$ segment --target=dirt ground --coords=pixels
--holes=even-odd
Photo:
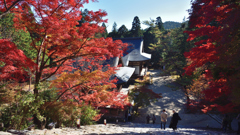
[[[169,76],[160,76],[161,71],[159,70],[150,70],[148,71],[152,74],[153,80],[153,84],[148,87],[157,93],[162,93],[163,98],[160,99],[156,102],[145,108],[140,108],[139,110],[140,116],[136,118],[135,118],[133,122],[144,123],[146,123],[146,118],[147,114],[151,114],[149,115],[155,114],[157,119],[156,120],[156,124],[160,123],[160,114],[163,109],[165,109],[168,114],[167,127],[173,114],[172,111],[173,109],[177,111],[182,119],[178,124],[178,127],[202,127],[204,128],[208,126],[211,128],[221,128],[221,125],[209,116],[207,114],[199,113],[192,114],[188,113],[186,113],[184,104],[186,103],[186,98],[182,89],[178,89],[168,86],[172,86],[173,84],[174,79],[173,79]],[[233,129],[237,131],[237,121],[233,119],[232,125]]]

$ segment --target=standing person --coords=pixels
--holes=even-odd
[[[222,121],[222,128],[224,131],[225,132],[226,132],[228,123],[228,115],[226,113]]]
[[[231,122],[232,124],[233,119],[232,115],[228,115],[228,123],[227,130],[228,128],[231,132],[232,131],[232,127]]]
[[[238,120],[238,129],[237,134],[240,134],[240,113],[239,113],[236,119]]]
[[[177,128],[177,125],[179,120],[181,120],[181,119],[178,114],[178,112],[177,114],[175,110],[173,110],[173,118],[172,116],[171,121],[169,127],[169,128],[173,128],[174,132]]]
[[[130,121],[131,123],[132,117],[130,113],[129,111],[128,116],[128,121]]]
[[[149,114],[148,114],[146,118],[147,122],[147,124],[149,124],[150,118],[151,118]]]
[[[128,111],[129,110],[125,111],[125,122],[128,122]]]
[[[154,114],[153,113],[152,118],[153,124],[155,124],[156,118]]]
[[[162,128],[162,124],[164,126],[164,130],[165,130],[165,126],[167,121],[167,114],[164,108],[161,114],[160,113],[161,121],[161,130]]]

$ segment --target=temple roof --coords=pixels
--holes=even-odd
[[[130,60],[131,61],[143,61],[150,60],[151,58],[151,54],[145,53],[142,51],[143,47],[143,39],[141,38],[121,38],[117,39],[117,38],[113,40],[120,40],[124,43],[128,43],[130,45],[127,50],[128,54],[124,55],[122,58],[123,64],[124,66],[128,66]]]
[[[129,67],[119,67],[119,70],[116,70],[116,73],[115,75],[118,79],[118,83],[117,81],[118,84],[121,83],[127,82],[131,77],[135,70],[135,68]]]

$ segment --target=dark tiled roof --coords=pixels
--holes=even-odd
[[[127,52],[128,53],[129,53],[135,49],[141,50],[142,48],[141,49],[141,44],[143,40],[141,37],[134,37],[132,38],[115,38],[112,40],[120,40],[124,43],[128,43],[129,45]]]
[[[140,36],[139,38],[117,38],[113,40],[120,40],[124,43],[129,43],[130,45],[128,49],[127,54],[122,57],[123,64],[124,66],[128,66],[130,60],[131,61],[146,61],[151,59],[151,54],[145,53],[142,51],[143,47],[143,40]]]

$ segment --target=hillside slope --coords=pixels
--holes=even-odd
[[[167,21],[163,23],[164,28],[167,29],[172,29],[181,27],[181,23],[179,22],[169,21]]]

